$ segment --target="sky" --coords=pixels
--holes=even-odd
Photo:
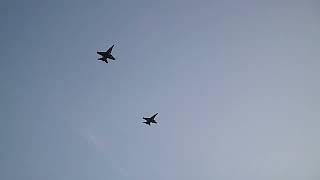
[[[99,0],[86,1],[82,0],[29,1],[5,0],[0,2],[0,88],[0,180],[127,180],[188,180],[201,179],[224,180],[320,180],[320,130],[320,86],[319,82],[320,52],[320,3],[316,0],[240,0],[163,0],[159,1],[141,0],[119,0],[115,1]],[[96,51],[105,50],[114,43],[113,55],[118,59],[107,64],[97,60]],[[142,117],[150,116],[157,112],[157,123],[149,127],[142,123]]]

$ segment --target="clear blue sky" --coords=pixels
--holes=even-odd
[[[320,87],[319,83],[320,73],[320,3],[316,0],[281,0],[249,1],[227,0],[213,1],[164,0],[108,1],[104,0],[80,1],[71,0],[31,1],[0,1],[0,8],[0,88],[0,180],[7,180],[164,180],[271,180],[320,180],[320,153]],[[113,55],[118,59],[107,64],[97,61],[96,51],[106,49],[114,43]],[[142,123],[142,117],[151,115],[158,111],[158,124],[150,127]]]

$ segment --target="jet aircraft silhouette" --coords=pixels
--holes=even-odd
[[[115,60],[115,59],[112,55],[111,53],[114,46],[113,44],[108,50],[104,52],[99,52],[98,50],[97,54],[101,55],[102,57],[97,60],[99,60],[103,61],[107,63],[108,63],[107,59],[110,59]]]
[[[158,123],[154,120],[158,113],[157,113],[155,114],[151,117],[148,118],[144,117],[142,118],[147,121],[146,122],[142,122],[144,123],[150,125],[148,126],[152,125],[149,123]]]

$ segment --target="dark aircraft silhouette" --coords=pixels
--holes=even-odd
[[[112,50],[114,46],[113,44],[106,52],[99,52],[98,50],[97,54],[101,55],[102,57],[97,60],[99,60],[103,61],[107,63],[108,63],[107,59],[110,59],[115,60],[115,59],[111,54]]]
[[[152,117],[147,118],[143,117],[144,121],[145,120],[147,121],[142,123],[144,123],[150,125],[148,126],[152,125],[149,123],[157,123],[154,119],[157,115],[159,113],[154,114]]]

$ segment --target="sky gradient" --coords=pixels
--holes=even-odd
[[[320,153],[320,86],[319,82],[320,74],[320,2],[315,0],[267,0],[263,1],[211,0],[205,1],[173,0],[152,1],[146,0],[126,1],[122,0],[112,1],[101,0],[11,1],[0,1],[1,40],[0,45],[0,180],[7,180],[151,180],[193,180],[197,179],[228,180],[320,180]],[[114,43],[113,55],[118,59],[107,64],[98,60],[97,50],[105,50]],[[157,112],[159,124],[148,126],[142,123],[142,116],[150,116]]]

